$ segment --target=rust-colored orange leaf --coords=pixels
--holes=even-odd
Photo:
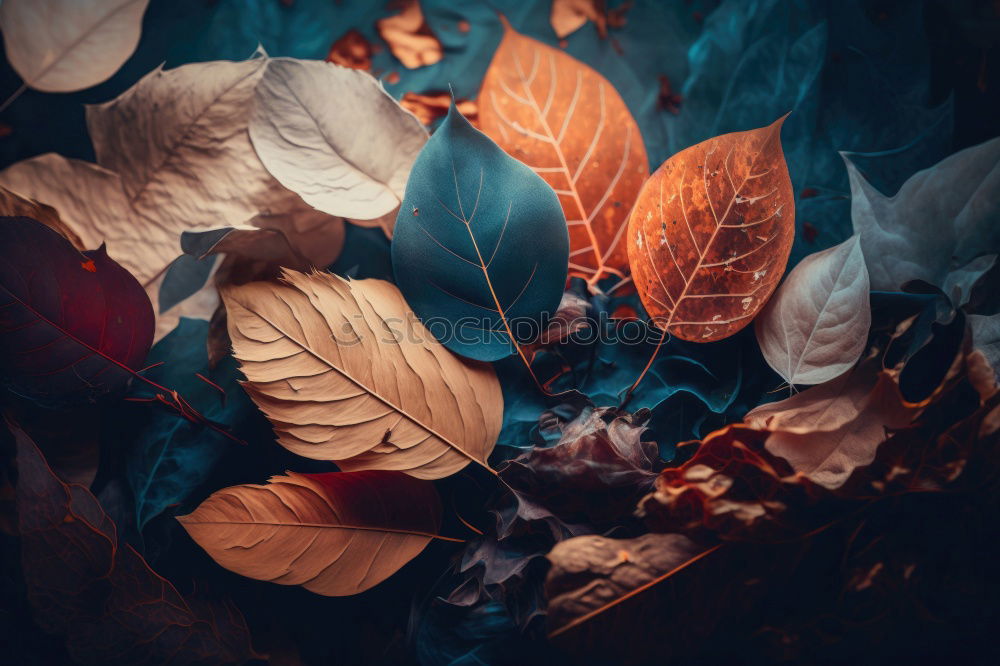
[[[558,194],[569,225],[570,247],[570,275],[585,277],[591,285],[607,275],[626,276],[628,261],[624,238],[628,213],[650,169],[638,126],[615,88],[594,70],[557,49],[517,33],[505,21],[505,35],[489,67],[479,95],[479,118],[481,129],[511,155],[528,165],[546,180]]]
[[[657,327],[685,340],[707,342],[731,336],[749,323],[768,299],[782,277],[794,235],[794,208],[792,188],[779,138],[783,117],[768,127],[718,136],[683,150],[666,161],[646,182],[630,217],[627,246],[632,275],[644,306]]]
[[[388,4],[390,9],[398,9],[399,13],[377,21],[376,26],[380,35],[387,43],[391,52],[406,68],[411,69],[433,64],[441,60],[443,56],[442,46],[426,22],[418,0],[394,0]]]

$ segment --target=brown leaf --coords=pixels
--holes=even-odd
[[[584,25],[588,20],[593,21],[600,36],[605,39],[607,35],[606,0],[553,0],[550,15],[550,22],[557,36],[561,39],[571,34]]]
[[[458,358],[439,343],[413,315],[396,286],[380,280],[348,281],[330,274],[284,271],[282,284],[258,282],[222,290],[234,351],[248,380],[244,387],[275,427],[279,442],[294,453],[316,459],[335,460],[343,470],[399,469],[419,478],[432,479],[450,475],[473,461],[485,466],[501,427],[503,402],[498,381],[491,366]]]
[[[360,471],[309,475],[290,472],[285,476],[273,476],[267,485],[240,485],[215,492],[191,514],[177,517],[189,534],[221,566],[248,577],[286,585],[299,585],[324,596],[345,596],[360,593],[385,580],[422,551],[440,529],[441,505],[434,485],[399,472],[383,471]]]
[[[446,115],[452,101],[452,95],[447,92],[433,92],[425,94],[406,92],[400,102],[401,106],[415,115],[423,125],[429,126],[436,120]],[[474,126],[478,127],[478,109],[476,101],[459,99],[455,101],[458,111]]]
[[[76,233],[66,224],[61,219],[57,211],[52,207],[33,200],[24,198],[0,186],[0,216],[13,217],[28,217],[36,220],[51,228],[70,241],[77,250],[83,251],[88,249]]]
[[[213,604],[181,596],[171,583],[157,574],[129,544],[119,542],[116,527],[93,495],[81,485],[63,483],[52,473],[35,444],[20,429],[12,428],[17,444],[18,481],[16,490],[19,529],[21,536],[21,566],[34,619],[45,631],[64,636],[69,654],[80,664],[212,663],[217,664],[240,664],[258,656],[251,649],[249,632],[240,613],[230,604]]]
[[[325,60],[342,66],[370,71],[372,64],[372,47],[364,35],[355,29],[350,29],[335,42],[334,41]]]
[[[570,275],[585,277],[591,285],[607,275],[624,277],[629,266],[623,239],[628,213],[650,170],[639,128],[613,86],[596,71],[558,50],[514,31],[505,21],[505,34],[484,78],[479,100],[481,129],[510,154],[538,172],[559,195],[570,230]]]
[[[391,52],[406,67],[410,69],[433,64],[441,60],[443,56],[442,46],[425,21],[419,0],[393,0],[389,5],[390,9],[400,9],[399,13],[377,21],[376,26],[380,35],[388,44]]]
[[[615,539],[592,535],[575,537],[558,543],[547,556],[552,566],[544,583],[548,600],[547,626],[552,639],[567,632],[658,584],[714,551],[716,547],[701,546],[680,534],[648,534],[632,539]]]
[[[780,143],[781,119],[765,128],[719,136],[686,149],[669,158],[644,185],[630,217],[627,246],[632,275],[644,306],[657,327],[687,341],[707,342],[726,338],[746,326],[763,306],[781,279],[794,236],[794,208],[791,184]]]

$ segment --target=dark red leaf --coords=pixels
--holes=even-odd
[[[142,364],[152,341],[154,321],[151,304],[143,288],[133,276],[109,257],[103,247],[80,253],[64,238],[43,224],[27,217],[4,217],[0,219],[0,374],[16,393],[39,399],[58,401],[92,397],[120,388]]]
[[[47,632],[64,636],[68,652],[81,664],[238,664],[255,657],[245,622],[234,606],[183,598],[170,582],[157,574],[129,544],[119,542],[115,525],[94,496],[83,486],[62,483],[52,472],[35,444],[19,428],[11,427],[17,443],[18,480],[16,487],[22,566],[28,598],[36,623]]]

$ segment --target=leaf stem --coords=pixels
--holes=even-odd
[[[0,112],[3,112],[27,90],[27,84],[22,82],[22,85],[9,97],[0,105]]]

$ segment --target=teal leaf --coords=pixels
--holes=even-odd
[[[495,143],[468,123],[453,104],[444,122],[423,148],[412,169],[394,232],[391,251],[396,282],[413,310],[436,338],[450,350],[476,360],[495,361],[515,353],[511,332],[519,343],[537,334],[545,315],[557,310],[568,273],[568,231],[556,193],[531,169],[504,153]]]
[[[149,417],[128,455],[126,474],[135,497],[137,527],[141,531],[148,522],[172,505],[182,502],[210,476],[216,463],[236,444],[220,432],[204,424],[194,423],[154,402],[149,409]],[[214,368],[209,367],[205,342],[208,332],[209,322],[197,319],[181,318],[178,326],[152,349],[147,359],[148,365],[163,364],[145,371],[144,376],[160,384],[174,388],[205,418],[223,427],[229,427],[254,414],[257,410],[237,382],[239,376],[235,360],[228,355]],[[134,387],[132,398],[153,398],[155,394],[144,384]],[[224,389],[225,394],[197,377],[196,372]]]

